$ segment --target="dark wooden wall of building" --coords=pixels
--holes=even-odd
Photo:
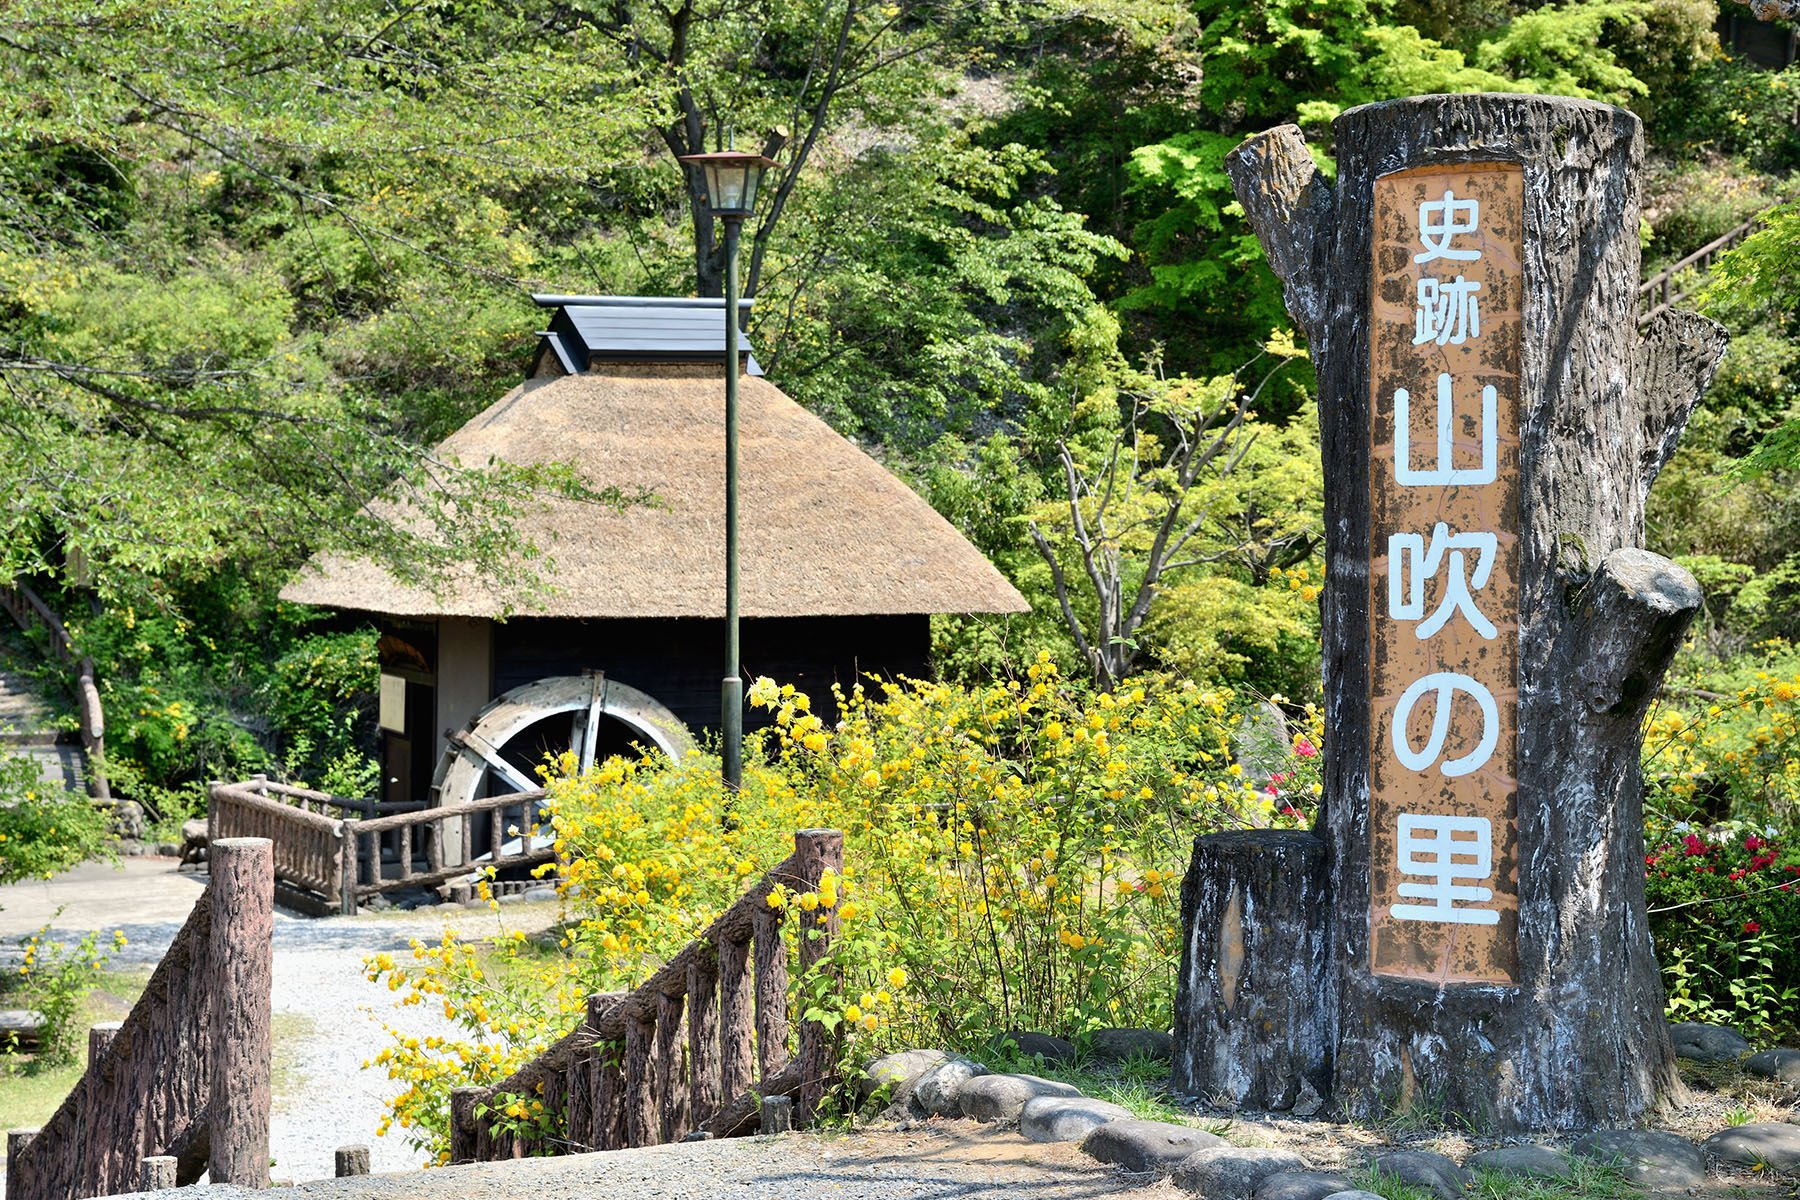
[[[495,695],[546,676],[577,674],[589,668],[647,692],[675,712],[694,731],[718,729],[724,646],[723,621],[702,619],[591,620],[515,618],[494,627]],[[740,645],[746,688],[761,674],[809,693],[822,718],[836,719],[829,692],[833,681],[848,689],[866,675],[927,677],[929,669],[929,616],[880,616],[746,619],[740,625]],[[769,723],[765,712],[748,710],[745,727],[756,728]]]

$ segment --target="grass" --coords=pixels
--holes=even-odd
[[[85,1046],[77,1063],[65,1067],[37,1070],[34,1058],[28,1055],[8,1055],[0,1058],[0,1129],[40,1127],[51,1117],[80,1078],[85,1068]],[[126,1016],[150,979],[150,968],[104,969],[95,987],[84,1000],[78,1027],[83,1029],[100,1022],[119,1020]],[[0,1004],[13,998],[0,997]]]

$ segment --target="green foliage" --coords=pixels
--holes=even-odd
[[[23,958],[11,992],[25,1007],[40,1014],[39,1047],[28,1069],[33,1072],[64,1067],[76,1061],[86,1048],[85,1030],[76,1021],[86,998],[114,953],[126,945],[124,931],[115,931],[109,939],[98,931],[87,931],[76,944],[66,944],[52,938],[49,923],[26,940]],[[8,1059],[17,1062],[16,1041],[5,1049]]]
[[[24,757],[0,757],[0,886],[34,878],[47,878],[74,865],[106,854],[107,823],[104,813],[83,796],[68,793],[58,784],[47,783],[36,760]]]
[[[1800,65],[1773,72],[1761,69],[1745,61],[1722,56],[1699,63],[1689,76],[1673,81],[1651,116],[1650,133],[1660,145],[1683,157],[1707,152],[1744,157],[1763,172],[1786,173],[1800,165],[1800,129],[1792,121],[1796,103],[1800,103]]]

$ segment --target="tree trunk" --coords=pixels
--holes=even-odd
[[[1227,158],[1229,174],[1311,345],[1320,385],[1327,528],[1324,626],[1326,789],[1321,831],[1328,845],[1333,906],[1334,1099],[1345,1116],[1365,1120],[1415,1105],[1465,1117],[1494,1132],[1630,1123],[1678,1086],[1644,909],[1638,721],[1701,598],[1686,571],[1638,550],[1646,495],[1723,353],[1724,332],[1692,314],[1665,313],[1638,337],[1640,123],[1624,109],[1559,98],[1474,95],[1412,98],[1350,110],[1336,122],[1337,184],[1328,188],[1291,125],[1254,137]],[[1482,643],[1504,729],[1490,770],[1445,784],[1446,805],[1470,782],[1485,788],[1493,825],[1490,921],[1401,926],[1394,879],[1420,874],[1385,817],[1394,758],[1426,728],[1395,695],[1387,627],[1398,603],[1395,500],[1405,398],[1392,374],[1413,361],[1469,365],[1457,388],[1491,385],[1499,398],[1498,480],[1491,490],[1447,486],[1452,505],[1474,506],[1498,537],[1492,642]],[[1378,197],[1415,182],[1435,201],[1456,174],[1516,180],[1489,204],[1498,225],[1516,226],[1516,260],[1500,245],[1482,319],[1497,318],[1477,357],[1417,350],[1394,322],[1412,320],[1408,257],[1395,254],[1397,220],[1414,209]],[[1489,452],[1440,425],[1440,465]],[[1455,632],[1430,653],[1458,654],[1475,642]],[[1408,384],[1426,409],[1430,377]],[[1437,968],[1419,967],[1430,947],[1442,947]]]
[[[1182,893],[1184,943],[1175,1010],[1173,1080],[1176,1090],[1228,1107],[1316,1114],[1331,1089],[1329,1005],[1321,1001],[1328,983],[1326,851],[1323,842],[1307,832],[1283,830],[1254,830],[1197,837]]]

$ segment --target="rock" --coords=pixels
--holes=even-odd
[[[1745,1067],[1750,1073],[1767,1078],[1775,1079],[1785,1083],[1800,1085],[1800,1050],[1782,1048],[1767,1050],[1755,1054],[1744,1063]]]
[[[1279,1172],[1304,1169],[1309,1165],[1292,1151],[1269,1148],[1242,1148],[1231,1145],[1198,1150],[1179,1162],[1173,1174],[1173,1181],[1179,1187],[1197,1194],[1205,1200],[1250,1200],[1259,1184],[1268,1177]]]
[[[1078,1141],[1094,1128],[1111,1121],[1132,1118],[1130,1111],[1118,1105],[1085,1097],[1037,1096],[1026,1102],[1019,1115],[1020,1133],[1029,1140],[1037,1142],[1059,1142]]]
[[[1758,1122],[1731,1127],[1713,1135],[1701,1144],[1700,1150],[1723,1161],[1746,1166],[1763,1165],[1775,1171],[1794,1172],[1800,1169],[1800,1126],[1777,1122]]]
[[[1734,1029],[1728,1026],[1693,1023],[1679,1023],[1668,1026],[1675,1054],[1679,1057],[1701,1062],[1732,1062],[1751,1050],[1750,1044]]]
[[[883,1086],[888,1086],[890,1098],[899,1100],[903,1091],[910,1093],[910,1086],[928,1072],[950,1061],[951,1056],[944,1051],[935,1049],[909,1049],[884,1056],[871,1062],[857,1081],[858,1100],[866,1102]]]
[[[998,1056],[1010,1052],[1022,1057],[1035,1057],[1047,1064],[1064,1064],[1074,1062],[1078,1054],[1076,1047],[1066,1040],[1038,1032],[1009,1030],[990,1041],[989,1052]]]
[[[20,1009],[0,1009],[0,1051],[9,1048],[24,1050],[38,1048],[44,1020],[42,1014],[34,1010]]]
[[[1136,1058],[1167,1062],[1173,1058],[1173,1040],[1170,1034],[1161,1030],[1129,1028],[1102,1028],[1093,1032],[1088,1046],[1094,1057],[1102,1061],[1115,1062]]]
[[[988,1074],[967,1079],[956,1088],[955,1097],[963,1115],[981,1122],[1016,1120],[1028,1100],[1040,1096],[1079,1097],[1081,1092],[1071,1085],[1026,1074]]]
[[[111,823],[114,833],[121,838],[132,839],[142,839],[145,829],[145,811],[141,805],[133,801],[118,801],[113,804],[111,811]]]
[[[1324,1200],[1385,1200],[1379,1194],[1357,1189],[1353,1189],[1334,1193],[1324,1198]]]
[[[1321,1200],[1325,1197],[1355,1187],[1347,1177],[1331,1173],[1314,1171],[1280,1171],[1265,1177],[1257,1186],[1253,1194],[1253,1200]]]
[[[1700,1186],[1706,1178],[1700,1148],[1685,1139],[1663,1131],[1615,1129],[1598,1131],[1582,1136],[1571,1145],[1574,1155],[1619,1167],[1627,1180],[1648,1188],[1671,1191]]]
[[[1127,1171],[1167,1174],[1189,1155],[1201,1149],[1228,1146],[1224,1139],[1203,1131],[1180,1125],[1136,1119],[1120,1119],[1097,1127],[1080,1142],[1079,1150],[1100,1162],[1119,1165]]]
[[[955,1091],[967,1079],[988,1074],[987,1068],[982,1064],[965,1059],[955,1058],[927,1071],[915,1082],[912,1093],[912,1100],[926,1116],[955,1117],[963,1114]]]
[[[1376,1173],[1394,1178],[1406,1184],[1429,1189],[1441,1200],[1462,1200],[1472,1183],[1469,1175],[1453,1161],[1443,1155],[1420,1151],[1395,1151],[1378,1157],[1372,1165]]]
[[[1477,1168],[1511,1176],[1553,1178],[1562,1179],[1572,1177],[1573,1169],[1565,1155],[1548,1147],[1537,1145],[1519,1145],[1486,1151],[1469,1157],[1463,1165],[1468,1169]]]
[[[558,900],[558,894],[554,886],[543,885],[530,888],[521,895],[525,902],[535,902],[554,901]]]

